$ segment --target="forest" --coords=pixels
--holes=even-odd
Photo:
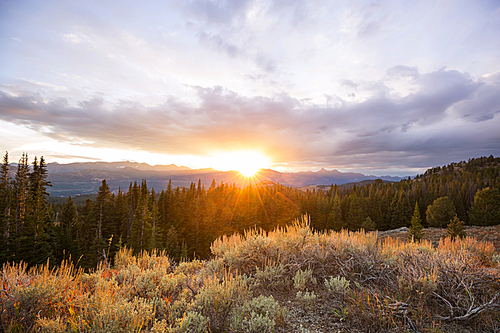
[[[381,180],[359,186],[343,187],[332,185],[324,190],[307,191],[268,182],[241,188],[233,184],[213,182],[208,188],[194,182],[188,187],[168,187],[158,192],[148,187],[147,180],[131,182],[129,188],[112,193],[104,179],[95,199],[88,199],[82,204],[78,204],[69,196],[63,204],[51,204],[49,200],[46,162],[42,156],[29,163],[26,153],[20,159],[15,174],[11,177],[8,153],[5,153],[0,172],[0,263],[24,261],[30,265],[59,262],[70,259],[78,267],[93,268],[102,260],[111,260],[117,252],[126,247],[138,253],[144,250],[161,250],[177,261],[196,258],[205,259],[211,256],[210,245],[222,235],[242,234],[249,229],[273,230],[277,227],[284,227],[305,214],[309,216],[310,229],[317,231],[340,230],[387,230],[410,225],[416,206],[424,226],[444,227],[455,217],[469,225],[492,225],[500,223],[500,159],[492,156],[472,159],[430,169],[423,174],[394,183],[385,183]]]

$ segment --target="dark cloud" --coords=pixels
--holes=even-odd
[[[220,86],[210,88],[194,86],[199,102],[194,106],[172,96],[159,106],[147,107],[137,102],[125,100],[110,105],[102,95],[80,101],[72,106],[66,99],[46,100],[36,93],[13,96],[0,90],[0,119],[41,131],[60,141],[86,140],[95,142],[96,146],[145,150],[153,152],[177,154],[205,154],[215,149],[228,149],[256,147],[273,156],[277,161],[333,167],[389,168],[394,166],[417,167],[434,165],[440,161],[449,162],[484,154],[500,155],[500,121],[498,115],[500,108],[500,85],[495,82],[479,82],[471,79],[467,74],[442,69],[435,72],[417,75],[412,81],[416,88],[415,92],[403,97],[395,97],[383,92],[361,102],[346,102],[337,97],[335,106],[316,105],[309,101],[297,99],[285,94],[268,97],[260,96],[246,97]]]

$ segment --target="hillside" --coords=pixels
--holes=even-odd
[[[66,263],[54,271],[45,266],[27,271],[25,265],[5,265],[0,277],[2,309],[0,327],[3,331],[44,332],[151,332],[190,333],[353,332],[459,332],[466,333],[496,331],[500,329],[499,257],[490,245],[478,242],[471,238],[454,241],[443,241],[435,248],[428,242],[408,243],[390,239],[378,243],[375,233],[313,232],[305,220],[272,232],[250,231],[245,234],[219,238],[210,246],[214,257],[210,260],[175,263],[163,253],[143,252],[134,256],[131,250],[123,248],[118,252],[113,263],[105,261],[94,270],[86,274]]]

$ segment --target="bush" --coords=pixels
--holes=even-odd
[[[325,313],[333,314],[324,324],[330,325],[330,318],[342,319],[344,327],[376,331],[430,331],[440,326],[443,331],[457,331],[454,323],[466,323],[460,327],[472,331],[494,331],[500,329],[499,260],[492,244],[480,242],[470,237],[443,240],[433,249],[431,242],[410,243],[389,238],[379,242],[375,233],[353,232],[314,232],[303,222],[267,233],[255,230],[244,235],[219,239],[212,247],[217,256],[214,260],[185,262],[175,266],[165,254],[143,252],[133,257],[131,250],[121,249],[115,259],[115,267],[99,266],[93,271],[84,273],[64,261],[56,270],[47,265],[27,269],[26,264],[6,264],[0,275],[1,331],[10,332],[166,332],[170,333],[193,332],[278,332],[277,324],[286,326],[279,331],[298,331],[293,324],[298,311],[303,322],[319,322]],[[252,245],[260,244],[262,252],[258,254]],[[290,317],[284,305],[290,305]],[[334,331],[333,325],[323,331]]]

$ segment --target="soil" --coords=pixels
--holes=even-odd
[[[479,241],[492,243],[494,246],[497,253],[500,253],[500,224],[495,226],[466,226],[466,235],[476,238]],[[427,228],[423,230],[423,239],[432,241],[433,245],[435,246],[439,243],[440,239],[446,236],[447,232],[446,228]],[[408,237],[409,229],[405,227],[387,231],[379,232],[379,238],[391,237],[406,240]]]

